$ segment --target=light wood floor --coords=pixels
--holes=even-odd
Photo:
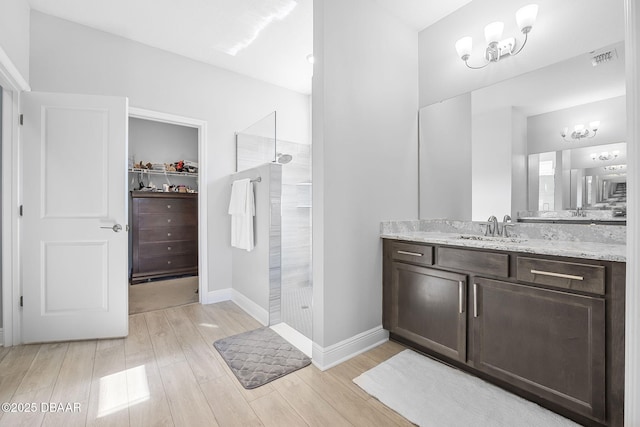
[[[194,304],[129,316],[129,337],[122,339],[58,343],[0,348],[0,402],[35,403],[38,409],[31,413],[0,413],[0,426],[189,426],[393,426],[408,426],[412,424],[358,388],[351,380],[405,348],[391,341],[322,373],[312,365],[254,390],[244,390],[212,345],[217,339],[260,327],[258,323],[230,301],[206,306]],[[41,402],[80,404],[80,413],[42,411]]]
[[[195,290],[198,290],[198,276],[190,276],[181,278],[155,281],[137,284],[129,286],[129,314],[141,313],[198,302],[198,295]]]

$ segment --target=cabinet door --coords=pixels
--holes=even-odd
[[[392,266],[392,275],[390,332],[408,339],[422,346],[463,362],[466,361],[466,276],[417,266],[394,262]]]
[[[530,392],[580,413],[602,420],[605,416],[605,303],[603,299],[583,296],[476,277],[472,290],[472,321],[473,363],[475,367]]]

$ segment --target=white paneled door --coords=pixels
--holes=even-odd
[[[61,341],[127,336],[128,331],[128,279],[127,194],[127,98],[30,92],[22,94],[24,122],[22,127],[23,171],[22,263],[23,327],[23,343]]]

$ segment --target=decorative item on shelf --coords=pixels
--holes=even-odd
[[[561,137],[568,142],[572,142],[566,139],[567,135],[568,135],[575,140],[579,140],[585,138],[592,138],[596,136],[598,130],[600,125],[600,121],[593,121],[589,123],[589,128],[587,128],[582,124],[575,125],[572,134],[568,134],[569,130],[568,127],[563,128],[560,133]]]
[[[516,19],[518,27],[525,37],[521,46],[515,51],[516,42],[514,37],[501,40],[504,27],[504,22],[494,22],[487,25],[484,30],[487,45],[485,53],[486,64],[479,66],[471,66],[468,62],[472,51],[473,41],[471,36],[466,36],[459,39],[455,44],[456,51],[467,67],[473,69],[481,69],[487,66],[492,62],[498,62],[502,56],[508,55],[514,56],[521,52],[527,42],[528,34],[532,28],[537,16],[538,8],[538,4],[530,4],[519,9],[516,13]]]
[[[620,153],[618,150],[615,150],[611,152],[604,151],[606,152],[596,153],[591,153],[590,155],[591,159],[595,161],[597,159],[598,159],[602,161],[609,161],[614,159],[617,158]]]

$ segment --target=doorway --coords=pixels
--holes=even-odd
[[[205,182],[199,165],[203,158],[204,123],[190,119],[130,108],[128,162],[129,222],[131,229],[129,235],[129,313],[133,314],[203,301],[206,296],[206,289],[202,291],[202,284],[207,282],[203,276],[206,272],[206,258],[202,253],[206,246],[206,220],[206,204],[203,200],[204,193],[201,183]]]

